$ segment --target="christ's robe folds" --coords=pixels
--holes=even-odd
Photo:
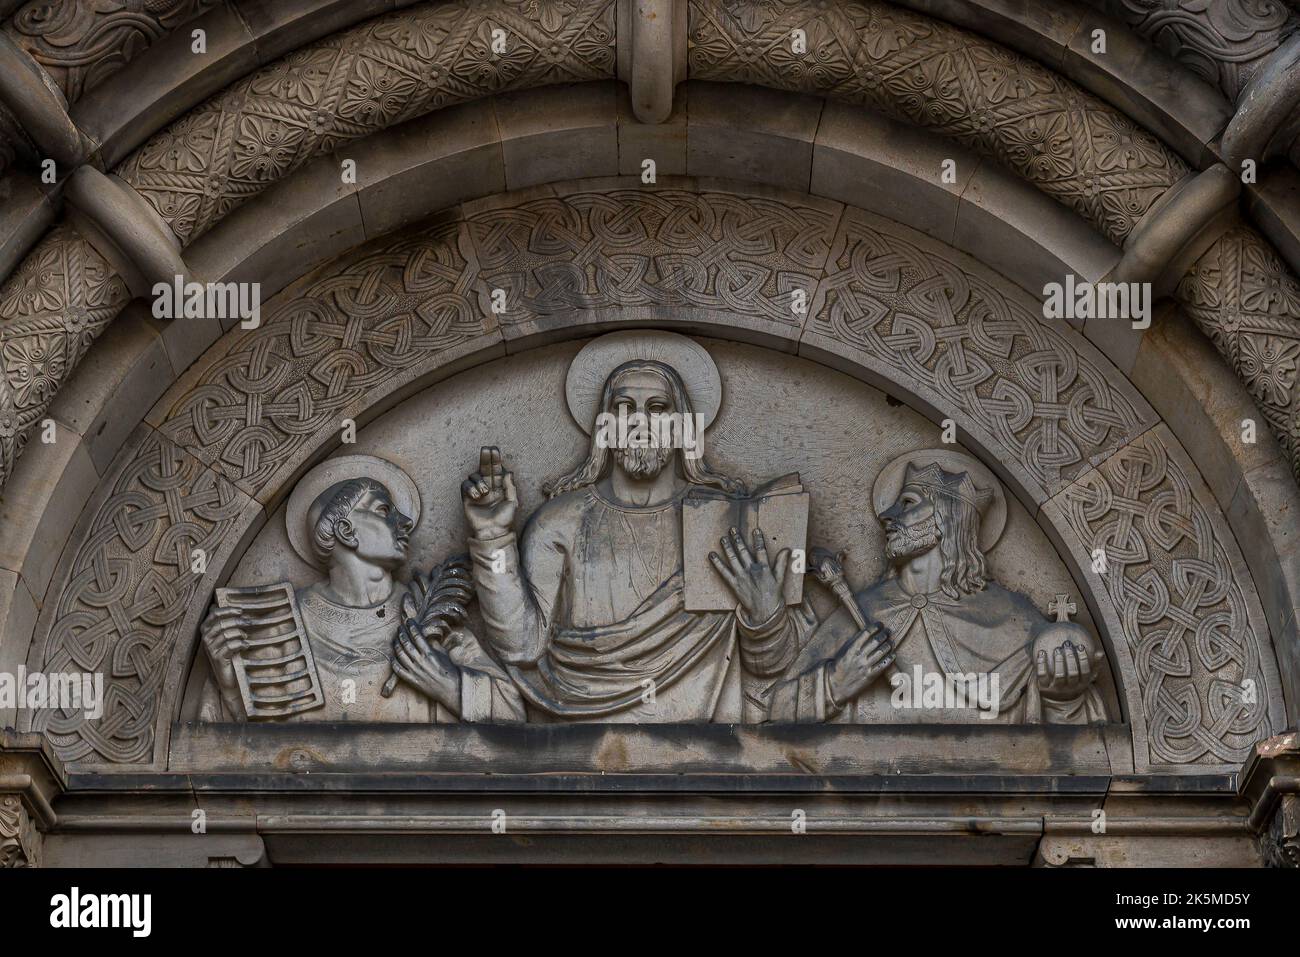
[[[646,723],[762,720],[766,690],[789,663],[812,625],[805,610],[781,608],[769,621],[753,625],[736,612],[686,611],[682,575],[682,500],[695,486],[687,485],[675,498],[656,506],[634,507],[609,500],[593,485],[559,495],[536,509],[517,544],[514,533],[469,543],[480,607],[489,636],[502,636],[511,646],[537,649],[540,654],[506,664],[530,704],[530,720]]]
[[[508,673],[488,655],[469,631],[455,631],[438,643],[461,671],[460,716],[399,679],[392,695],[386,698],[380,692],[391,673],[392,645],[397,632],[405,586],[398,584],[386,600],[373,606],[355,607],[337,603],[326,596],[321,583],[296,590],[295,595],[325,697],[325,706],[277,720],[397,722],[401,723],[520,722],[526,717],[523,702]],[[235,720],[222,703],[212,679],[202,696],[201,717],[211,721]]]
[[[778,683],[771,688],[770,719],[774,721],[879,724],[911,722],[924,723],[968,723],[985,721],[972,699],[968,708],[896,707],[892,677],[900,674],[912,682],[918,665],[924,675],[981,674],[998,677],[999,697],[989,723],[1092,723],[1106,720],[1103,700],[1094,683],[1073,700],[1057,701],[1040,697],[1032,653],[1033,641],[1048,622],[1026,596],[991,582],[983,589],[954,599],[943,593],[909,594],[896,578],[886,578],[854,596],[867,622],[879,621],[889,628],[895,648],[895,662],[853,700],[834,703],[829,692],[828,673],[829,663],[858,631],[846,609],[840,608],[821,623]]]

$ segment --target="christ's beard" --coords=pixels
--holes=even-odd
[[[674,453],[673,448],[639,447],[631,447],[616,450],[617,461],[623,470],[632,478],[643,479],[656,477],[671,460]]]
[[[898,526],[895,531],[887,535],[885,546],[887,559],[891,561],[904,561],[926,553],[939,544],[941,533],[936,519],[933,515],[910,526]]]

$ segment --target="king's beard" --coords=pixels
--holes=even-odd
[[[886,556],[889,561],[898,563],[906,561],[928,552],[940,543],[940,530],[936,517],[932,515],[909,526],[896,526],[894,531],[887,533],[885,546]]]
[[[615,450],[616,458],[619,465],[630,477],[638,479],[648,479],[656,477],[672,459],[675,449],[662,447],[628,447]]]

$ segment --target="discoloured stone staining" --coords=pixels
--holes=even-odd
[[[819,213],[770,197],[756,203],[728,193],[643,189],[584,193],[496,208],[361,250],[324,277],[290,293],[269,311],[262,329],[229,335],[209,362],[168,399],[160,433],[115,464],[111,494],[93,503],[90,529],[51,588],[58,610],[41,639],[43,667],[107,671],[107,712],[103,720],[61,719],[47,729],[63,756],[92,764],[149,761],[162,681],[191,637],[203,596],[217,583],[190,572],[189,547],[224,550],[243,532],[238,515],[249,497],[288,481],[298,461],[335,438],[339,419],[441,365],[448,350],[490,330],[482,303],[491,283],[510,277],[512,295],[543,311],[652,303],[671,306],[725,303],[738,287],[760,293],[743,298],[750,313],[765,317],[783,276],[811,277],[825,293],[812,300],[809,329],[882,361],[892,377],[973,415],[1002,459],[1036,479],[1076,480],[1071,523],[1082,537],[1120,550],[1105,580],[1122,619],[1122,637],[1139,663],[1140,691],[1158,720],[1150,728],[1153,765],[1220,765],[1269,729],[1265,703],[1276,690],[1260,682],[1255,708],[1235,708],[1227,688],[1259,674],[1260,636],[1243,617],[1241,594],[1252,587],[1223,557],[1223,526],[1188,497],[1188,479],[1153,438],[1132,445],[1098,473],[1082,471],[1092,460],[1137,438],[1149,424],[1065,329],[1048,329],[1033,316],[1031,299],[1015,303],[992,289],[992,274],[915,245],[910,233],[863,213]],[[500,319],[518,322],[517,304]]]
[[[1063,493],[1065,514],[1091,555],[1100,548],[1106,558],[1105,585],[1114,602],[1138,672],[1153,764],[1238,764],[1248,756],[1254,743],[1269,732],[1267,683],[1261,669],[1260,642],[1249,618],[1247,602],[1213,519],[1194,494],[1186,472],[1158,436],[1148,432]]]
[[[1104,103],[1024,57],[934,20],[878,2],[805,4],[796,0],[696,0],[690,4],[689,65],[691,78],[744,82],[814,94],[859,104],[949,137],[1005,165],[1085,218],[1119,245],[1158,198],[1187,173],[1187,166],[1160,142]],[[790,38],[796,28],[806,32],[809,56],[792,54]]]
[[[810,291],[815,285],[828,253],[835,218],[823,209],[734,194],[638,189],[572,195],[523,203],[505,216],[499,209],[471,217],[467,224],[486,287],[507,290],[505,322],[555,314],[565,309],[676,304],[714,309],[797,327],[803,318],[791,306],[793,290]]]
[[[427,4],[374,20],[300,50],[241,81],[151,138],[117,171],[157,209],[184,245],[189,243],[236,206],[310,160],[361,136],[446,106],[504,91],[559,83],[613,78],[614,72],[614,5],[612,0],[594,0],[563,6],[531,0],[495,0],[485,3]],[[505,53],[492,52],[493,32],[505,31]]]

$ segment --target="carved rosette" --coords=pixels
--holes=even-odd
[[[279,487],[336,435],[338,425],[467,351],[493,344],[513,325],[580,310],[657,305],[709,314],[737,312],[736,324],[788,324],[791,283],[815,289],[803,341],[834,350],[967,419],[1039,500],[1073,491],[1072,535],[1118,550],[1106,584],[1117,607],[1115,640],[1138,669],[1129,677],[1151,714],[1146,745],[1156,766],[1202,768],[1240,760],[1249,741],[1269,732],[1279,690],[1262,671],[1260,636],[1248,609],[1249,580],[1229,558],[1227,528],[1194,498],[1184,465],[1149,433],[1155,422],[1135,392],[1065,325],[1043,323],[1030,300],[957,254],[878,218],[840,205],[663,187],[583,191],[496,207],[357,250],[322,277],[267,306],[260,329],[230,333],[162,400],[157,427],[117,463],[89,509],[89,531],[72,544],[48,594],[57,611],[36,637],[45,670],[105,671],[107,712],[98,722],[68,715],[46,729],[62,757],[88,764],[147,762],[154,756],[156,724],[174,705],[167,679],[189,658],[198,616],[226,555],[247,529],[249,501]],[[191,572],[189,549],[198,544],[210,555],[207,577]],[[487,299],[493,286],[507,289],[507,311],[494,318]],[[1254,705],[1224,691],[1255,681]]]

